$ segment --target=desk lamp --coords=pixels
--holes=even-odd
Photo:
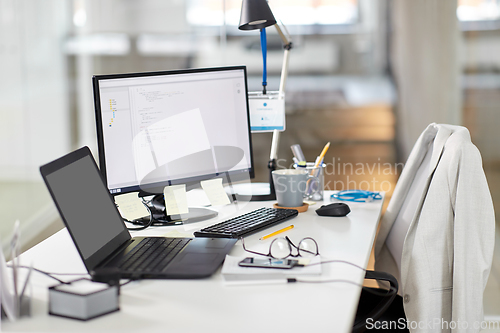
[[[274,25],[284,45],[284,57],[281,74],[278,96],[284,99],[284,94],[288,68],[289,52],[292,47],[292,42],[288,35],[285,35],[280,27],[277,23],[271,10],[266,0],[243,0],[239,26],[239,30],[253,30],[260,29],[261,44],[263,59],[263,67],[262,94],[267,95],[267,41],[265,28]],[[266,195],[260,195],[252,196],[252,201],[276,200],[274,184],[272,177],[272,171],[276,169],[277,154],[279,139],[279,131],[275,129],[273,132],[273,137],[271,146],[270,159],[268,163],[269,175],[269,180],[270,194]]]

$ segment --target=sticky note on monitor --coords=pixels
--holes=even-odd
[[[212,206],[225,205],[230,204],[230,201],[222,185],[222,178],[217,178],[209,180],[201,181],[201,186],[205,192]]]
[[[141,200],[135,192],[119,195],[114,198],[116,203],[123,218],[124,218],[130,221],[137,219],[142,217],[149,216],[149,212],[143,204]]]
[[[164,195],[167,214],[170,215],[186,214],[189,212],[187,199],[186,192],[186,187],[185,183],[180,185],[165,186],[164,191]]]

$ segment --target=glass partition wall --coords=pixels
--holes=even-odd
[[[71,125],[72,118],[69,109],[71,86],[68,80],[67,57],[63,51],[63,40],[71,30],[70,11],[71,3],[67,1],[17,1],[1,0],[0,6],[0,86],[0,237],[4,250],[9,246],[8,241],[16,220],[21,221],[21,230],[24,249],[41,236],[45,237],[62,226],[53,223],[57,217],[45,188],[42,184],[38,169],[40,165],[69,151],[71,147]],[[8,256],[10,251],[3,251]]]

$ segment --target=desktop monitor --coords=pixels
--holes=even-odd
[[[186,184],[188,189],[199,185],[200,181],[218,177],[232,180],[253,178],[254,174],[247,90],[246,66],[226,67],[104,75],[94,75],[93,82],[100,170],[111,194],[116,195],[136,191],[142,196],[163,193],[163,188],[169,185]],[[160,195],[156,197],[161,201],[164,197]]]

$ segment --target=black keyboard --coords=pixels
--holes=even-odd
[[[261,208],[251,212],[202,229],[198,231],[194,232],[194,236],[199,237],[222,238],[237,238],[244,237],[282,222],[298,215],[298,211],[294,209]]]
[[[144,239],[122,258],[118,265],[121,270],[133,272],[161,272],[171,261],[187,244],[192,239],[186,238],[172,238],[152,237]]]

